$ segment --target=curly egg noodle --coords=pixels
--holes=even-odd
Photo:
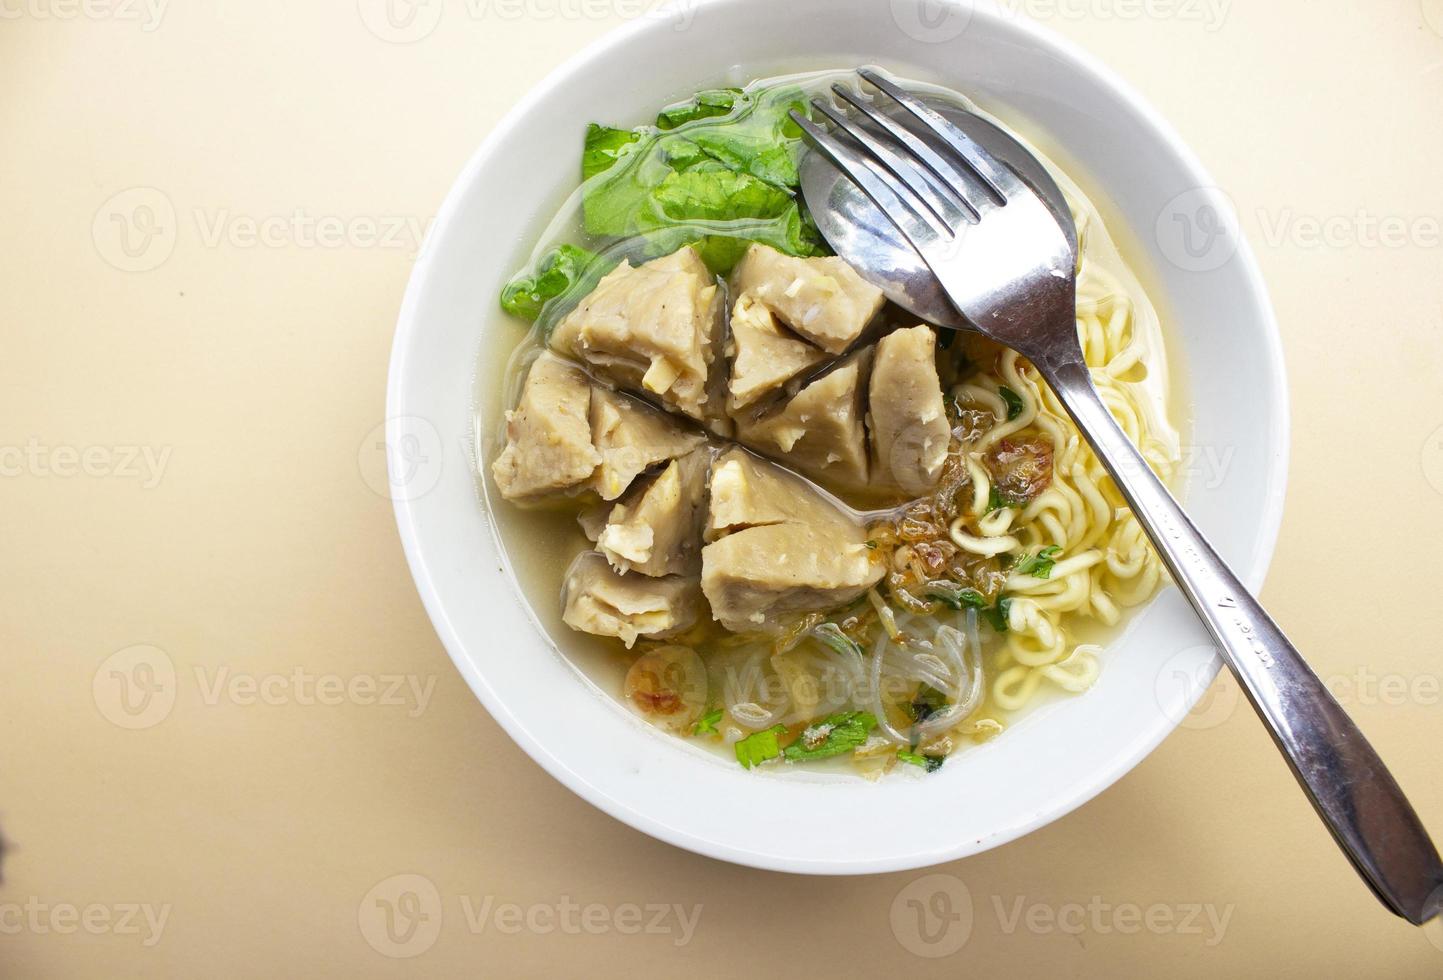
[[[1033,553],[1054,545],[1061,555],[1044,579],[1020,570],[1007,575],[1005,590],[1011,595],[1003,646],[996,656],[989,693],[992,705],[1014,712],[1031,700],[1045,680],[1073,692],[1084,690],[1098,677],[1100,645],[1075,641],[1074,624],[1086,617],[1111,627],[1121,620],[1122,610],[1150,599],[1160,583],[1162,567],[1137,521],[1096,456],[1081,437],[1052,390],[1037,377],[1021,356],[1010,350],[1000,353],[996,370],[955,387],[957,400],[996,410],[996,390],[1004,385],[1021,397],[1021,412],[989,429],[967,453],[966,467],[972,482],[972,511],[984,515],[973,535],[960,516],[952,521],[949,534],[960,549],[982,555]],[[1151,345],[1138,323],[1137,303],[1114,275],[1084,254],[1079,275],[1078,330],[1094,381],[1116,420],[1162,479],[1170,479],[1179,456],[1176,433],[1159,422],[1159,408],[1136,378]],[[979,458],[999,441],[1030,426],[1046,434],[1054,448],[1052,484],[1022,509],[1000,508],[987,513],[991,477]]]

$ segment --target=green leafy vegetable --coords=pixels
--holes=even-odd
[[[976,589],[968,588],[946,580],[936,580],[925,584],[924,593],[927,597],[935,599],[955,610],[970,608],[982,609],[987,606],[987,599]]]
[[[779,724],[768,729],[754,733],[736,742],[734,746],[737,760],[745,768],[749,769],[761,763],[778,757],[781,753],[777,736],[786,733],[787,727]]]
[[[587,180],[608,169],[634,144],[642,139],[642,133],[638,131],[614,128],[593,123],[588,126],[585,137],[582,159],[582,180]]]
[[[898,749],[897,758],[902,762],[921,767],[929,773],[941,768],[945,760],[945,756],[932,756],[920,754],[904,749]]]
[[[839,626],[834,623],[827,622],[818,625],[811,630],[812,634],[822,643],[834,651],[844,656],[854,655],[859,658],[863,655],[859,645],[844,633]]]
[[[750,93],[727,89],[703,91],[690,101],[662,110],[656,126],[626,130],[594,124],[587,131],[582,162],[584,227],[590,235],[614,238],[643,235],[652,255],[666,254],[686,244],[695,244],[712,272],[726,274],[751,242],[762,242],[790,255],[831,255],[799,197],[797,164],[801,151],[801,131],[787,115],[789,110],[810,111],[799,90],[786,87]]]
[[[828,716],[824,721],[808,727],[797,741],[787,747],[783,754],[788,761],[809,761],[831,757],[853,750],[865,742],[870,732],[877,724],[875,716],[866,711],[851,711]]]
[[[574,245],[564,244],[549,251],[538,264],[535,272],[529,275],[524,273],[512,278],[503,288],[501,295],[501,306],[508,312],[528,320],[536,320],[546,302],[565,292],[589,273],[595,274],[599,271],[591,268],[597,257],[594,253]]]
[[[989,513],[1005,506],[1012,506],[1002,497],[995,484],[989,488],[988,507]]]
[[[1052,545],[1043,548],[1036,555],[1025,558],[1017,564],[1016,571],[1041,579],[1049,578],[1055,563],[1055,556],[1061,552],[1060,546]]]
[[[689,122],[699,119],[730,114],[743,90],[736,88],[726,88],[700,91],[689,101],[665,108],[657,115],[656,126],[662,130],[670,130]]]
[[[1024,403],[1021,397],[1008,386],[1000,386],[997,391],[1007,406],[1007,420],[1011,421],[1018,417],[1024,410]]]
[[[723,715],[723,710],[718,707],[705,713],[696,723],[693,728],[693,735],[714,734],[720,733],[717,726]]]
[[[996,605],[984,611],[983,615],[996,632],[1003,633],[1009,631],[1008,619],[1012,600],[1010,596],[999,596]]]

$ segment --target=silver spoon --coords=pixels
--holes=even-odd
[[[1418,925],[1438,914],[1443,903],[1443,862],[1409,802],[1374,750],[1281,631],[1194,525],[1115,422],[1093,385],[1078,342],[1075,321],[1077,239],[1070,212],[1040,164],[1021,146],[972,113],[937,109],[872,70],[858,72],[888,100],[876,104],[839,85],[833,90],[858,113],[852,117],[819,99],[812,105],[835,126],[830,134],[797,112],[791,113],[818,151],[804,161],[801,188],[819,227],[838,253],[902,307],[934,324],[975,330],[1025,355],[1048,382],[1104,465],[1266,724],[1312,803],[1356,869],[1388,909]]]

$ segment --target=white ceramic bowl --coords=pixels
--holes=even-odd
[[[796,873],[863,873],[915,868],[977,853],[1044,825],[1087,801],[1132,768],[1174,728],[1214,676],[1219,662],[1177,591],[1166,589],[1108,649],[1098,684],[1082,696],[1056,699],[986,745],[966,749],[927,778],[881,780],[751,772],[654,730],[583,681],[542,631],[514,578],[473,475],[475,359],[488,331],[518,331],[497,310],[498,288],[529,252],[547,219],[576,182],[582,126],[590,120],[632,123],[704,86],[802,70],[870,64],[956,89],[1029,133],[1100,204],[1161,311],[1184,385],[1191,457],[1181,488],[1192,515],[1253,589],[1261,585],[1281,515],[1288,443],[1285,383],[1275,323],[1251,253],[1238,238],[1226,199],[1171,129],[1105,68],[1056,37],[985,6],[924,0],[718,0],[642,17],[574,58],[513,109],[460,174],[417,261],[399,321],[389,379],[387,440],[395,459],[393,492],[402,541],[423,601],[457,667],[489,711],[527,753],[576,793],[615,817],[662,840],[723,860]],[[528,601],[556,603],[551,590]]]

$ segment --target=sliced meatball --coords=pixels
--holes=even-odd
[[[705,442],[705,435],[667,414],[635,398],[598,386],[592,391],[590,406],[590,424],[593,443],[601,459],[593,481],[594,488],[604,500],[615,500],[629,487],[636,476],[657,463],[684,455],[694,450]]]
[[[597,635],[618,637],[629,649],[639,637],[663,637],[688,629],[698,621],[702,606],[702,596],[697,578],[686,576],[649,577],[638,573],[616,571],[600,553],[589,551],[579,555],[567,570],[562,587],[563,621],[573,629]]]
[[[702,550],[702,588],[717,620],[734,632],[775,631],[796,613],[830,608],[855,598],[882,578],[882,563],[874,561],[862,526],[815,489],[775,465],[738,450],[730,450],[712,468],[707,530],[710,541]]]
[[[811,523],[842,529],[851,523],[849,518],[808,484],[793,474],[742,449],[732,448],[723,453],[713,464],[710,475],[705,537],[710,541],[743,528],[788,522]]]
[[[591,478],[602,458],[593,445],[588,417],[592,389],[585,374],[576,366],[546,351],[530,365],[517,408],[506,413],[506,446],[492,465],[492,475],[504,498],[511,500],[529,500],[552,493],[574,490]]]
[[[730,323],[731,333],[729,352],[732,358],[728,410],[734,415],[776,390],[797,375],[826,362],[828,355],[782,327],[770,310],[748,293],[740,296],[734,306]]]
[[[801,258],[787,256],[768,246],[753,243],[733,273],[733,289],[737,296],[748,295],[774,313],[785,325],[823,350],[835,354],[843,353],[858,340],[867,325],[883,306],[884,298],[880,290],[864,280],[841,257]]]
[[[613,509],[596,539],[598,549],[619,572],[636,571],[648,576],[695,575],[699,573],[707,473],[711,452],[706,449],[700,449],[672,462],[647,484],[634,487]]]
[[[869,347],[848,356],[836,368],[805,386],[785,403],[756,419],[737,420],[739,441],[821,482],[829,488],[862,489],[868,485],[869,465],[864,422],[864,393],[873,350]]]
[[[811,525],[790,522],[746,528],[724,536],[703,549],[702,588],[718,621],[732,632],[774,631],[784,626],[787,619],[795,614],[834,607],[855,599],[879,580],[884,570],[880,563],[873,562],[861,529],[843,539]]]
[[[950,431],[935,359],[936,338],[930,327],[920,325],[892,332],[878,342],[869,385],[869,406],[868,419],[872,445],[872,483],[877,486],[894,487],[917,497],[933,489],[940,478],[949,445]]]
[[[723,407],[714,393],[713,370],[720,377],[721,294],[718,285],[694,249],[690,247],[634,267],[625,262],[604,277],[576,308],[558,323],[549,339],[553,349],[573,355],[591,366],[597,373],[623,387],[648,394],[666,406],[699,421],[718,420],[725,426]]]

